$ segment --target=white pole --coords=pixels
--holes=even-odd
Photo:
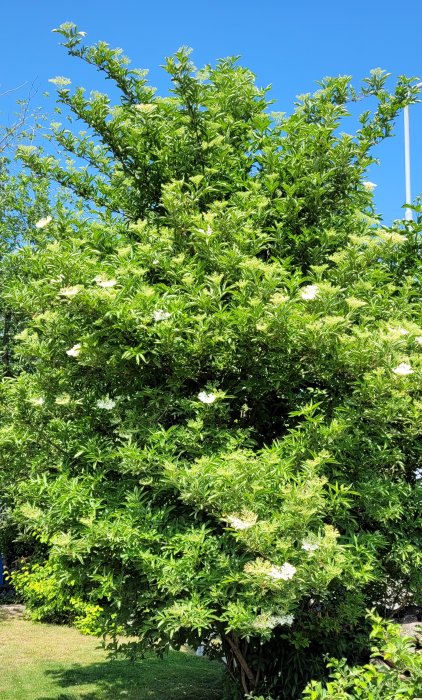
[[[410,159],[410,140],[409,117],[409,107],[407,104],[404,108],[404,139],[405,161],[405,179],[406,203],[411,204],[411,182]],[[405,219],[410,221],[413,220],[413,214],[411,209],[407,207],[405,213]]]
[[[411,180],[410,157],[410,137],[409,114],[409,105],[404,106],[404,139],[405,161],[405,178],[406,204],[411,204]],[[407,207],[405,214],[405,219],[409,221],[413,221],[413,211]],[[422,82],[419,82],[415,87],[421,90],[422,86]]]

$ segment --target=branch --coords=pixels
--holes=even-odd
[[[245,692],[248,692],[248,688],[244,686],[246,685],[244,676],[246,675],[251,685],[252,689],[256,687],[256,679],[252,671],[248,665],[244,657],[235,641],[234,642],[228,634],[226,637],[227,641],[231,648],[236,658],[239,663],[242,670],[242,684],[244,687]]]
[[[33,90],[34,84],[31,84],[31,89],[27,98],[21,105],[21,106],[17,121],[9,127],[5,129],[4,133],[0,138],[0,154],[7,149],[14,136],[21,130],[27,120],[29,104],[36,90]],[[1,93],[0,92],[0,97],[4,96],[20,89],[28,83],[26,82],[21,85]]]
[[[11,88],[2,93],[0,93],[0,97],[2,97],[7,95],[20,89],[29,83],[26,80],[25,82],[18,86],[14,88]]]

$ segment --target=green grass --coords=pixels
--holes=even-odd
[[[153,657],[133,663],[125,660],[108,660],[106,654],[98,645],[98,639],[83,636],[74,629],[60,626],[34,623],[9,615],[0,607],[0,700],[221,700],[221,670],[218,664],[187,653],[172,652],[163,661]]]

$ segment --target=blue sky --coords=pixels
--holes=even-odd
[[[275,109],[290,112],[296,95],[314,90],[316,81],[327,75],[351,74],[357,86],[373,67],[385,68],[395,76],[402,74],[422,76],[422,3],[418,0],[409,0],[406,5],[388,0],[358,0],[346,2],[299,0],[287,2],[270,0],[265,3],[249,0],[177,1],[114,0],[33,1],[23,0],[3,5],[0,32],[0,93],[26,82],[34,83],[38,91],[32,99],[33,106],[41,106],[46,110],[53,110],[52,99],[46,101],[41,94],[50,88],[48,78],[58,75],[69,76],[74,84],[82,84],[88,89],[104,88],[95,72],[66,55],[51,29],[64,21],[73,21],[88,33],[87,41],[105,40],[113,46],[121,46],[136,67],[150,68],[150,80],[162,91],[169,89],[166,75],[159,67],[165,56],[172,53],[181,45],[188,45],[194,48],[194,61],[198,67],[229,55],[241,55],[241,62],[256,73],[259,86],[272,84],[272,96],[276,101]],[[371,168],[367,178],[378,184],[375,196],[377,208],[386,223],[402,215],[404,198],[403,129],[401,118],[396,126],[396,135],[374,151],[382,164]],[[412,195],[422,192],[422,104],[411,107]],[[12,118],[14,97],[26,97],[28,85],[0,99],[0,120],[3,124]]]

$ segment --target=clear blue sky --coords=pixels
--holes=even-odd
[[[396,76],[403,73],[422,77],[422,1],[410,0],[405,4],[390,0],[357,0],[353,2],[298,0],[270,0],[260,3],[255,0],[148,0],[72,0],[43,0],[39,2],[22,0],[3,4],[1,15],[0,42],[0,93],[27,81],[35,83],[38,91],[32,102],[52,110],[51,100],[45,104],[42,92],[50,89],[48,78],[62,74],[89,89],[103,88],[94,72],[70,58],[58,44],[58,36],[50,31],[64,21],[73,21],[88,33],[87,41],[105,40],[113,46],[121,46],[138,67],[149,68],[151,81],[165,92],[168,87],[166,76],[159,68],[164,57],[183,45],[194,47],[194,61],[198,67],[224,56],[241,54],[242,63],[254,71],[259,85],[272,84],[272,96],[276,101],[275,109],[290,112],[296,95],[314,90],[316,81],[327,75],[351,74],[356,84],[374,67],[384,68]],[[386,223],[402,215],[404,198],[403,131],[401,118],[396,128],[396,136],[378,148],[375,155],[381,159],[381,165],[371,169],[367,178],[377,183],[376,204]],[[411,107],[412,151],[412,187],[414,195],[422,191],[422,104]],[[13,108],[10,96],[0,98],[0,122],[10,119]],[[15,95],[25,97],[26,86]]]

